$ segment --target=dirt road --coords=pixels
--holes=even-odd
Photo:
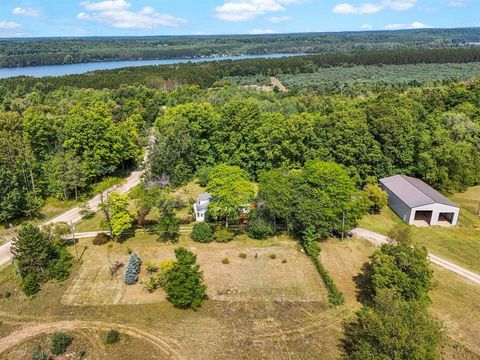
[[[73,320],[71,321],[63,321],[48,323],[28,323],[20,329],[0,339],[0,354],[14,346],[35,336],[42,334],[49,334],[58,331],[71,331],[81,329],[97,329],[105,331],[113,328],[117,329],[121,332],[131,336],[139,338],[149,343],[170,359],[183,359],[179,352],[178,346],[173,340],[162,335],[153,333],[133,326],[126,326],[121,324],[111,323],[107,323],[96,321],[87,321]]]
[[[461,276],[470,280],[480,286],[480,275],[466,269],[430,253],[428,255],[431,262],[446,269],[456,273]],[[364,238],[372,243],[376,245],[379,245],[390,242],[389,241],[386,236],[364,229],[356,228],[352,232],[357,235]]]

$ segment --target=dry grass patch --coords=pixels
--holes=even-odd
[[[434,286],[433,290],[430,294],[433,302],[432,309],[437,316],[444,321],[449,334],[453,339],[463,344],[467,345],[469,349],[480,355],[480,286],[477,285],[449,271],[437,266],[433,265],[434,271]]]
[[[298,301],[326,301],[326,293],[322,283],[315,269],[307,257],[299,251],[298,244],[292,240],[282,239],[266,241],[238,240],[225,244],[199,244],[183,238],[179,244],[163,244],[155,241],[155,236],[143,235],[139,238],[133,238],[122,244],[117,244],[95,247],[89,244],[87,239],[79,244],[87,244],[88,248],[82,260],[82,264],[62,298],[62,303],[68,305],[101,305],[157,303],[166,299],[164,291],[159,290],[150,295],[144,288],[143,283],[149,276],[143,265],[137,285],[125,286],[123,278],[123,268],[111,279],[109,272],[109,266],[118,260],[126,265],[128,257],[127,248],[130,248],[140,256],[144,264],[150,262],[157,264],[165,260],[174,259],[174,249],[180,245],[185,246],[196,254],[207,285],[209,298],[213,300],[244,301],[275,301],[279,300]],[[230,263],[223,266],[221,262],[227,257]],[[238,256],[242,252],[248,256],[243,259]],[[275,260],[270,256],[276,254]]]

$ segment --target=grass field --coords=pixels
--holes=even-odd
[[[85,239],[78,246],[88,246],[81,263],[75,265],[70,279],[63,283],[48,283],[35,298],[29,300],[19,293],[11,265],[0,272],[0,294],[10,291],[12,296],[0,299],[0,342],[10,340],[13,344],[1,359],[19,358],[30,352],[35,343],[45,346],[52,331],[65,329],[72,332],[76,339],[69,352],[78,355],[80,351],[99,354],[97,358],[132,359],[131,354],[140,354],[142,358],[229,359],[341,359],[340,341],[343,322],[352,319],[356,310],[361,306],[356,297],[357,289],[354,279],[376,247],[362,239],[330,240],[322,244],[321,260],[345,296],[346,305],[333,309],[328,305],[323,284],[308,258],[300,251],[297,243],[285,237],[272,238],[265,241],[256,241],[243,237],[226,244],[200,244],[192,242],[184,234],[179,242],[196,253],[204,274],[210,298],[198,312],[178,310],[165,300],[164,294],[160,291],[149,295],[140,283],[126,290],[120,278],[110,279],[107,272],[108,263],[115,260],[126,261],[128,247],[138,252],[143,259],[156,261],[172,258],[174,245],[158,243],[150,235],[140,234],[124,243],[95,248]],[[445,321],[451,339],[445,350],[445,358],[454,360],[475,359],[480,350],[476,338],[479,333],[478,304],[480,289],[452,274],[435,268],[435,287],[432,293],[433,311]],[[119,344],[106,347],[101,340],[105,331],[112,327],[120,329],[122,340]],[[225,265],[220,262],[226,256],[231,264]],[[246,259],[239,259],[240,252],[248,254]],[[148,274],[142,272],[140,277],[143,281]]]
[[[414,241],[418,244],[424,246],[434,254],[440,256],[457,264],[465,267],[473,271],[480,273],[480,216],[476,214],[476,208],[480,201],[480,187],[473,187],[466,192],[453,195],[451,199],[462,207],[458,225],[451,228],[447,228],[435,226],[422,228],[413,228]],[[382,211],[380,215],[367,215],[360,222],[359,227],[371,230],[385,235],[396,223],[401,223],[401,220],[388,208]]]

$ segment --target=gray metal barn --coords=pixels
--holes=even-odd
[[[389,197],[388,204],[393,211],[408,224],[420,226],[431,225],[441,225],[445,226],[452,225],[456,225],[459,217],[460,207],[421,180],[416,178],[403,175],[397,175],[386,178],[380,180],[382,189],[387,192]]]

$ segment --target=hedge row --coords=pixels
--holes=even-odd
[[[320,262],[317,257],[309,256],[314,264],[324,283],[327,289],[328,293],[328,300],[330,304],[336,306],[341,305],[345,302],[343,295],[336,285],[331,277]]]

